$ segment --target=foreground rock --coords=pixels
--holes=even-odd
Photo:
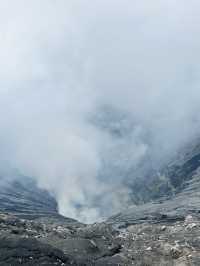
[[[84,225],[78,222],[55,218],[51,219],[40,218],[33,220],[24,220],[8,214],[0,214],[0,265],[85,265],[98,265],[96,266],[117,265],[160,266],[165,265],[169,266],[200,265],[200,221],[197,217],[187,216],[184,221],[180,221],[152,223],[147,222],[138,224],[119,226],[112,224],[104,223],[89,225]]]

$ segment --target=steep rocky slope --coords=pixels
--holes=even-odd
[[[36,184],[31,178],[21,176],[19,177],[15,177],[12,179],[8,179],[8,180],[0,178],[1,183],[0,186],[0,210],[6,212],[29,218],[39,217],[40,215],[44,216],[53,216],[57,215],[57,204],[55,200],[47,191],[39,189]]]

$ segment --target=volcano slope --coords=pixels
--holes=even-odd
[[[200,145],[196,145],[189,148],[163,170],[159,175],[155,175],[150,179],[147,190],[149,201],[139,205],[133,205],[124,211],[110,218],[106,222],[86,225],[72,219],[63,217],[58,214],[55,200],[46,192],[38,189],[31,180],[27,179],[22,182],[14,181],[1,188],[0,195],[1,199],[0,204],[1,211],[0,216],[0,265],[95,265],[99,266],[114,265],[136,265],[140,266],[163,265],[168,266],[200,265]],[[153,189],[157,192],[152,194]],[[166,192],[164,196],[162,191]]]

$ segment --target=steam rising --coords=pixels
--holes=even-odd
[[[135,178],[134,171],[149,155],[154,165],[160,164],[187,142],[199,134],[200,90],[200,36],[200,5],[199,1],[169,0],[148,1],[144,0],[98,0],[90,1],[42,0],[17,0],[0,1],[0,159],[2,171],[6,169],[15,169],[22,174],[36,179],[39,186],[48,190],[56,197],[60,213],[87,222],[95,221],[117,212],[128,205],[131,192],[127,185],[127,179]],[[126,175],[127,171],[132,171],[131,177]]]

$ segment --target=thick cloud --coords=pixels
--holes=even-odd
[[[200,5],[199,1],[161,0],[150,2],[146,0],[109,0],[80,1],[24,0],[0,0],[0,155],[2,172],[6,169],[17,169],[21,174],[34,177],[40,186],[52,192],[57,199],[60,213],[86,221],[93,221],[120,210],[129,200],[129,188],[125,186],[127,169],[136,167],[148,153],[155,165],[167,159],[183,145],[199,134],[200,84],[199,71],[200,52],[200,20],[199,15]],[[115,129],[125,131],[121,137],[114,136]]]

